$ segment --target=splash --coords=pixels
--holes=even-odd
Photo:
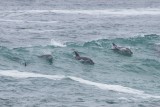
[[[61,42],[54,39],[51,39],[51,45],[55,46],[56,47],[65,47],[67,46],[63,43],[61,43]]]

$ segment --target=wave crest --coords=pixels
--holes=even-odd
[[[94,82],[80,78],[71,76],[57,75],[48,75],[36,73],[26,72],[22,72],[15,70],[0,70],[0,76],[7,76],[15,78],[45,78],[53,80],[60,80],[68,78],[74,81],[76,81],[82,84],[84,84],[94,86],[104,90],[110,90],[118,92],[131,94],[136,95],[140,96],[138,97],[147,98],[160,98],[160,96],[156,96],[143,93],[145,92],[143,91],[142,91],[135,89],[127,87],[126,87],[119,85],[112,85],[106,84],[95,82]]]

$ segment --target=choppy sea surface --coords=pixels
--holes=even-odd
[[[0,7],[0,106],[3,107],[159,107],[160,105],[160,22],[160,0],[74,0],[11,0],[1,0]],[[111,50],[112,46],[112,43],[130,48],[133,52],[133,56],[127,56],[116,53]],[[76,60],[73,51],[73,49],[78,51],[81,56],[85,56],[90,58],[96,63],[93,65],[84,64]],[[53,63],[51,64],[44,59],[40,58],[37,56],[51,54],[53,58]]]

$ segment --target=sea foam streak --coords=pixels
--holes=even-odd
[[[160,98],[160,96],[156,96],[143,93],[145,92],[143,91],[139,91],[141,90],[134,89],[127,87],[126,87],[119,85],[112,85],[100,83],[90,81],[82,79],[82,78],[75,77],[71,76],[57,75],[47,75],[35,73],[26,72],[22,72],[15,70],[0,70],[0,76],[7,76],[17,78],[32,78],[30,77],[35,78],[45,78],[55,80],[61,80],[67,78],[71,79],[71,80],[79,82],[79,83],[93,86],[97,87],[104,90],[110,90],[118,92],[131,94],[138,95],[138,97],[147,98]]]
[[[51,23],[57,23],[57,21],[36,21],[22,20],[14,20],[4,19],[0,19],[0,22],[13,22],[20,23],[24,22],[29,23],[48,23],[46,24]]]
[[[141,91],[134,89],[126,87],[125,87],[118,85],[110,85],[99,83],[94,82],[90,81],[75,77],[72,77],[70,76],[71,79],[75,81],[79,82],[83,84],[92,85],[97,87],[101,89],[113,90],[114,91],[126,93],[135,94],[142,94],[145,92]]]
[[[82,79],[83,78],[79,78],[70,76],[68,77],[73,80],[83,84],[95,86],[101,89],[106,90],[114,91],[118,92],[127,93],[131,94],[138,95],[138,97],[145,98],[160,98],[160,96],[156,96],[143,93],[145,92],[143,91],[142,91],[135,89],[127,87],[126,87],[119,85],[114,85],[99,83],[90,81]]]
[[[53,13],[68,14],[80,14],[95,15],[127,15],[131,16],[138,15],[160,15],[160,9],[156,8],[140,8],[138,9],[111,9],[95,10],[26,10],[10,11],[0,11],[1,13],[6,12],[12,13],[12,12],[20,14],[25,14],[27,13],[32,14],[47,13]]]
[[[22,72],[15,70],[3,70],[5,71],[0,70],[0,75],[5,76],[7,76],[17,78],[28,78],[32,77],[33,78],[40,77],[54,80],[60,80],[64,78],[65,78],[65,76],[55,75],[47,75],[35,73],[26,72]]]

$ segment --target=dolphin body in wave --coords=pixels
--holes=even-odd
[[[112,43],[113,46],[112,49],[113,50],[118,53],[129,56],[131,56],[133,53],[129,48],[117,46],[115,43]]]
[[[38,57],[47,61],[51,64],[53,63],[53,59],[52,55],[48,54],[47,55],[43,55],[39,56]]]
[[[94,65],[94,63],[90,58],[86,57],[81,57],[76,50],[75,52],[74,50],[75,56],[76,54],[75,59],[78,60],[83,63],[87,64]]]

